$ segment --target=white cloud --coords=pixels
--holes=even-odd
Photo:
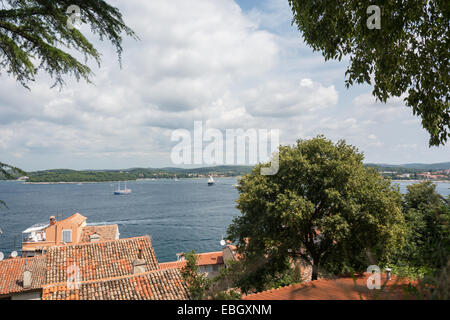
[[[254,128],[281,129],[281,144],[292,143],[297,139],[322,133],[333,139],[346,138],[370,153],[373,147],[406,144],[401,139],[401,128],[394,132],[384,129],[383,124],[395,122],[417,132],[418,124],[399,98],[384,105],[375,102],[370,93],[364,93],[353,98],[355,91],[344,91],[338,87],[343,79],[343,63],[324,63],[322,57],[305,46],[294,27],[284,20],[290,15],[287,1],[269,2],[246,15],[232,0],[163,1],[113,1],[123,13],[125,19],[140,37],[140,41],[125,40],[122,70],[117,65],[117,58],[111,48],[100,42],[95,42],[103,54],[102,68],[95,70],[94,86],[69,80],[62,91],[49,88],[52,83],[45,75],[30,85],[31,93],[3,74],[0,90],[0,140],[1,160],[13,163],[28,169],[56,167],[93,168],[170,165],[171,131],[178,128],[192,129],[195,120],[203,120],[205,126],[223,130],[229,128]],[[350,101],[348,105],[341,102],[343,98]],[[292,32],[285,32],[288,24]]]
[[[244,101],[249,113],[256,116],[267,116],[276,117],[297,116],[314,111],[336,105],[338,101],[338,94],[334,86],[324,87],[319,83],[315,83],[310,79],[302,79],[299,84],[292,83],[287,81],[270,81],[258,87],[247,90],[244,94]]]

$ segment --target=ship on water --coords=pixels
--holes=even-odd
[[[215,184],[215,182],[212,176],[210,174],[208,182],[208,186],[211,186]]]
[[[129,194],[131,193],[131,189],[128,189],[126,184],[126,180],[125,182],[125,186],[123,190],[122,188],[121,190],[120,181],[119,182],[118,188],[115,192],[114,190],[114,195],[124,195]]]

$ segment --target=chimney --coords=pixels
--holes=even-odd
[[[386,268],[385,270],[386,272],[387,280],[391,280],[391,268]]]
[[[54,225],[56,222],[55,216],[50,216],[49,220],[49,224],[52,225]]]
[[[177,258],[177,261],[180,261],[185,260],[183,251],[182,253],[178,253],[176,254]]]
[[[133,274],[137,274],[141,273],[146,272],[146,263],[144,259],[142,259],[142,250],[140,247],[138,257],[137,259],[133,261],[132,266],[133,264]]]
[[[31,288],[32,279],[32,275],[31,271],[28,270],[27,259],[25,262],[25,270],[23,276],[23,287],[24,289],[28,289]]]
[[[100,240],[100,235],[99,235],[96,233],[93,234],[89,236],[90,242],[99,242]]]

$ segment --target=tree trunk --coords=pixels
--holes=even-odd
[[[319,267],[318,269],[319,261],[317,259],[313,259],[312,264],[312,273],[311,280],[313,281],[318,279],[318,277]]]

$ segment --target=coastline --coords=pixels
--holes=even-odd
[[[36,184],[40,185],[57,184],[84,184],[107,183],[112,183],[119,182],[119,180],[95,181],[75,181],[67,182],[63,181],[55,182],[25,182],[14,180],[3,180],[6,181],[11,181],[22,182],[22,184]],[[450,180],[403,180],[391,179],[391,183],[402,182],[406,182],[417,183],[429,181],[435,183],[450,183]],[[120,180],[120,182],[124,182],[124,181],[128,182],[149,181],[156,181],[151,178],[141,178],[134,180]],[[179,179],[206,179],[206,177],[184,177]],[[158,178],[155,180],[175,180],[172,178]],[[216,177],[219,178],[232,178],[238,176],[227,176],[225,177]]]
[[[61,184],[86,184],[107,183],[117,183],[119,180],[93,181],[75,181],[67,182],[63,181],[55,182],[44,182],[46,181],[38,182],[26,182],[14,180],[3,180],[5,181],[20,182],[23,184],[40,185]],[[148,181],[169,180],[174,180],[174,178],[157,178],[154,180],[151,178],[143,178],[145,179],[140,178],[142,179],[130,180],[120,180],[120,183],[121,182],[131,182]],[[184,179],[207,179],[207,177],[181,177],[183,178],[178,178],[179,180]],[[239,176],[227,176],[223,177],[214,177],[218,179],[223,178],[235,178]]]

